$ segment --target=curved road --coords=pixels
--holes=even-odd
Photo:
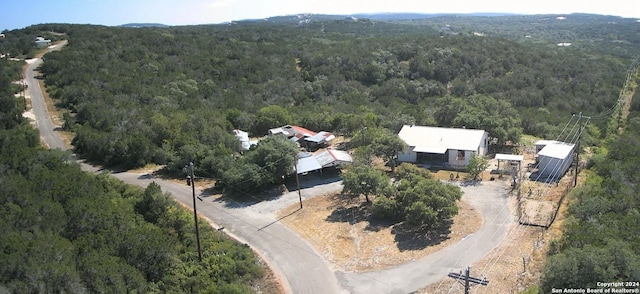
[[[36,70],[42,62],[42,59],[39,58],[35,59],[29,60],[24,74],[28,87],[26,96],[31,98],[33,111],[36,119],[36,123],[43,141],[47,144],[49,148],[65,150],[67,149],[61,137],[54,131],[56,127],[53,123],[49,115],[43,95],[42,90],[35,75],[36,74]],[[59,50],[68,43],[64,41],[52,46],[50,46],[49,51]]]
[[[250,204],[222,202],[197,192],[204,200],[197,202],[198,212],[233,237],[249,245],[260,254],[281,281],[287,293],[409,293],[444,278],[449,271],[461,269],[479,260],[504,239],[513,219],[508,204],[505,187],[498,182],[486,182],[474,187],[462,187],[464,194],[463,198],[479,210],[485,220],[480,230],[457,243],[419,260],[384,270],[358,273],[344,272],[325,261],[304,239],[278,221],[277,210],[298,202],[298,192],[288,193],[273,200]],[[57,133],[48,113],[41,90],[34,76],[35,70],[42,60],[38,59],[29,63],[25,74],[33,109],[41,136],[49,148],[68,150]],[[158,183],[164,191],[171,193],[176,200],[190,207],[193,205],[190,187],[181,183],[155,178],[151,175],[127,172],[111,174],[125,182],[143,187],[152,182]],[[301,193],[304,199],[329,192],[342,190],[341,182],[330,182],[303,189]],[[92,172],[98,172],[98,168],[85,164],[81,164],[83,169]],[[67,43],[63,43],[49,50],[58,50]]]

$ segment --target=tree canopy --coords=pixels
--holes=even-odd
[[[230,193],[239,192],[244,194],[261,190],[273,184],[282,184],[286,176],[290,175],[294,172],[294,168],[298,154],[298,148],[294,143],[283,136],[270,136],[265,139],[260,141],[256,146],[245,154],[245,156],[231,164],[231,167],[222,173],[222,186]]]
[[[468,164],[466,167],[466,171],[468,172],[472,179],[473,180],[477,180],[479,175],[489,167],[489,164],[487,159],[474,153],[475,154],[472,154]]]
[[[5,32],[8,39],[39,34],[53,40],[68,39],[70,43],[62,50],[47,54],[40,69],[50,93],[59,106],[67,110],[65,127],[75,133],[74,146],[82,156],[102,164],[135,167],[150,163],[165,164],[170,170],[192,161],[206,174],[218,177],[233,164],[233,160],[216,161],[215,157],[239,152],[239,146],[231,134],[232,128],[242,128],[256,136],[264,135],[267,129],[285,124],[297,124],[316,131],[325,130],[353,136],[363,128],[385,128],[395,134],[403,124],[482,128],[488,131],[498,144],[517,143],[522,133],[546,137],[553,136],[565,117],[577,112],[600,113],[615,104],[629,57],[591,53],[582,47],[560,48],[541,43],[495,37],[482,37],[467,33],[441,35],[429,22],[422,25],[359,20],[315,19],[305,24],[270,21],[241,22],[230,25],[140,28],[109,27],[86,25],[46,24]],[[628,22],[617,27],[627,36]],[[460,24],[471,22],[473,18],[460,18]]]
[[[394,171],[395,189],[388,189],[385,194],[375,200],[372,208],[374,215],[382,218],[401,221],[406,221],[409,225],[418,229],[430,229],[445,225],[458,213],[457,201],[463,196],[459,187],[444,183],[432,177],[429,171],[411,164],[403,163]]]
[[[26,126],[17,129],[0,130],[0,167],[4,170],[0,177],[0,231],[3,236],[0,240],[0,287],[10,292],[158,292],[251,293],[251,283],[261,278],[263,272],[251,250],[208,229],[201,229],[201,238],[203,245],[203,262],[198,261],[193,233],[193,220],[190,214],[175,203],[153,183],[145,189],[132,188],[106,175],[95,176],[84,173],[64,152],[41,150],[35,131]],[[19,141],[21,137],[30,139]]]
[[[209,293],[251,293],[253,284],[263,278],[264,270],[251,250],[206,227],[200,231],[203,245],[203,261],[199,262],[197,256],[192,215],[177,204],[153,182],[145,189],[129,186],[105,174],[95,175],[83,172],[70,153],[57,150],[46,150],[41,147],[37,131],[20,119],[5,116],[0,118],[0,185],[0,286],[1,292],[18,293],[96,293],[129,292],[140,293],[157,292],[180,293],[190,292]],[[8,88],[7,80],[0,70],[0,101],[15,102],[14,94],[3,91]]]
[[[456,186],[443,183],[433,178],[429,170],[407,163],[402,163],[393,173],[393,179],[376,168],[365,165],[355,165],[342,171],[344,189],[343,194],[353,197],[364,195],[367,202],[371,202],[369,197],[375,196],[370,209],[373,216],[382,219],[395,222],[405,221],[408,225],[418,230],[426,230],[448,224],[451,218],[458,213],[457,201],[463,196],[461,190]]]
[[[637,163],[640,157],[640,119],[636,117],[631,120],[626,131],[608,144],[608,152],[601,152],[594,156],[590,173],[584,185],[572,191],[570,195],[569,215],[563,227],[563,236],[552,243],[552,247],[541,283],[541,291],[548,291],[552,288],[597,288],[596,282],[601,280],[616,281],[640,281],[640,237],[637,233],[640,228],[640,194],[637,186],[640,181],[640,169]]]

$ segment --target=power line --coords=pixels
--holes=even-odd
[[[576,168],[574,182],[574,186],[577,179],[579,160],[579,148],[581,137],[586,127],[591,120],[595,120],[604,119],[612,116],[620,111],[626,102],[623,98],[631,86],[630,82],[632,77],[632,70],[628,70],[626,80],[617,103],[599,115],[591,117],[580,114],[572,116],[556,139],[557,142],[564,137],[563,143],[573,144],[577,147],[573,150],[576,152]],[[488,276],[500,258],[505,253],[507,248],[503,246],[503,249],[498,251],[489,261],[482,270],[484,276]],[[499,248],[508,241],[509,243],[518,238],[521,231],[525,226],[521,224],[522,216],[518,218],[518,224],[506,234],[512,236],[505,238],[497,248]],[[561,170],[560,161],[558,161],[552,167],[551,173],[547,178],[555,179],[559,180],[559,174]],[[540,193],[532,199],[541,199],[551,187],[547,184],[543,193]],[[640,58],[637,58],[632,66],[634,72],[636,72],[640,66]],[[563,136],[576,117],[578,118],[573,124],[565,136]],[[540,170],[535,180],[536,182],[540,180]],[[537,163],[534,169],[539,170],[541,164]],[[438,291],[444,281],[444,279],[438,286]],[[454,282],[448,292],[455,286]],[[549,168],[549,166],[545,166],[542,170]],[[526,262],[524,258],[523,256],[523,262]]]
[[[465,294],[469,294],[470,286],[475,285],[484,285],[484,286],[488,285],[489,281],[485,278],[481,279],[473,277],[470,277],[469,273],[470,271],[470,267],[467,267],[464,274],[460,273],[456,273],[450,272],[447,276],[453,278],[458,282],[465,286]]]
[[[581,114],[577,115],[578,119],[571,129],[565,137],[565,143],[574,144],[574,146],[579,146],[579,141],[586,125],[589,123],[590,117],[586,117]],[[487,264],[482,271],[486,277],[489,274],[500,259],[506,252],[508,248],[503,247]],[[514,230],[509,232],[513,236],[504,240],[501,245],[507,243],[508,239],[509,243],[519,237],[520,232],[525,226],[521,224],[522,218],[522,214],[517,222],[522,225],[518,225]],[[548,178],[554,179],[559,178],[561,170],[561,163],[564,161],[557,161],[552,170]],[[550,188],[547,184],[547,186],[544,193],[540,193],[537,198],[542,198]],[[575,116],[575,114],[567,124],[567,126],[569,125]],[[540,178],[540,172],[536,180],[537,182]],[[577,124],[581,125],[576,130]],[[576,147],[575,152],[579,153]],[[536,168],[539,169],[539,162]],[[525,262],[524,257],[523,258],[523,262]],[[548,169],[548,166],[544,167]]]

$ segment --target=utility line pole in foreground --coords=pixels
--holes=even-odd
[[[460,282],[465,288],[465,294],[469,294],[469,292],[470,286],[477,285],[482,285],[487,286],[489,282],[486,278],[481,279],[469,276],[470,267],[466,267],[464,275],[462,272],[458,273],[454,273],[450,272],[447,276],[456,279],[456,281]]]
[[[194,212],[195,234],[196,232],[197,245],[198,255],[199,261],[202,261],[202,255],[201,251],[199,231],[198,226],[198,222],[196,206],[195,184],[194,165],[191,161],[188,166],[185,166],[183,170],[191,174],[186,177],[187,181],[187,185],[192,187],[193,208]],[[202,201],[200,197],[197,198]]]

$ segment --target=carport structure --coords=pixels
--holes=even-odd
[[[332,167],[344,164],[348,164],[354,162],[351,156],[348,152],[339,150],[331,149],[327,149],[315,155],[311,155],[307,153],[303,155],[299,155],[298,161],[296,165],[296,170],[297,174],[305,174],[309,172],[319,170],[322,172],[322,168]]]
[[[520,171],[522,162],[524,160],[524,156],[522,155],[508,154],[497,154],[496,153],[495,158],[497,161],[497,170],[500,171],[500,164],[502,161],[506,161],[509,166],[512,167],[509,171],[509,172],[513,171],[513,164],[517,165],[517,167],[516,171]]]

